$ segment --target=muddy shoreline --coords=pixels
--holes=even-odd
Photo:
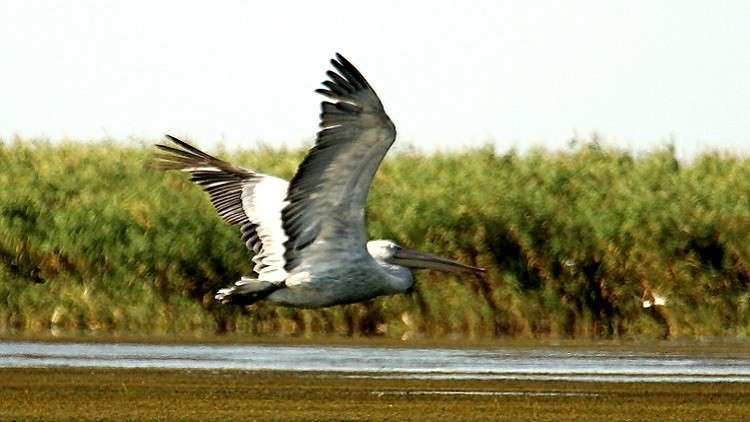
[[[452,420],[514,420],[585,421],[606,418],[625,420],[746,420],[750,417],[750,383],[691,384],[657,383],[606,383],[451,380],[397,380],[343,377],[328,373],[305,373],[257,371],[238,371],[50,368],[14,369],[0,368],[0,420],[199,420],[203,421],[250,420],[298,421],[305,420],[411,420],[438,421],[450,416]]]

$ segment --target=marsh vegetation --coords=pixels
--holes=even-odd
[[[213,292],[251,271],[249,256],[235,228],[224,225],[216,216],[204,193],[181,176],[152,170],[149,145],[115,142],[49,144],[42,141],[17,140],[0,143],[0,334],[99,333],[110,335],[175,335],[200,337],[220,333],[285,336],[380,336],[389,338],[588,337],[747,337],[750,326],[750,159],[707,152],[690,162],[679,162],[669,147],[638,155],[586,141],[566,151],[496,152],[491,146],[460,152],[426,154],[408,150],[396,151],[387,157],[372,187],[368,212],[370,237],[393,239],[399,243],[488,268],[487,279],[463,278],[430,272],[420,273],[414,293],[355,305],[318,310],[298,310],[260,304],[248,310],[223,306],[213,301]],[[242,151],[212,151],[234,163],[290,178],[306,151],[260,147]],[[641,299],[652,290],[667,298],[667,305],[644,309]]]

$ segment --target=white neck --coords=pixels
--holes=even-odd
[[[387,273],[389,286],[393,290],[389,293],[401,293],[406,291],[411,288],[414,282],[413,274],[408,268],[390,263],[377,259],[375,259],[379,266]]]

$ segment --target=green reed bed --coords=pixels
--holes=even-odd
[[[429,154],[402,150],[388,156],[375,180],[368,209],[370,235],[486,267],[489,271],[486,280],[420,272],[414,294],[319,310],[298,310],[260,304],[246,310],[218,305],[212,298],[214,291],[250,272],[252,264],[236,229],[219,221],[203,192],[180,174],[167,174],[151,169],[151,146],[135,142],[58,143],[18,140],[0,143],[0,334],[97,333],[116,335],[155,335],[206,336],[224,332],[274,336],[363,335],[394,338],[493,337],[665,337],[748,336],[750,325],[750,159],[707,153],[688,163],[678,162],[668,147],[638,156],[592,143],[561,152],[498,153],[489,147],[458,152]],[[257,147],[249,151],[211,151],[240,165],[290,178],[305,151]],[[667,297],[667,306],[643,309],[640,298],[649,290]]]

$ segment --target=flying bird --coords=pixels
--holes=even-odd
[[[396,130],[374,90],[357,69],[338,53],[319,93],[331,100],[321,102],[320,127],[315,143],[290,181],[239,167],[212,156],[168,134],[171,145],[156,145],[162,151],[157,154],[162,169],[183,171],[192,174],[190,179],[205,190],[219,215],[226,223],[240,226],[243,240],[253,253],[254,275],[242,277],[230,287],[219,290],[214,298],[224,303],[246,305],[265,300],[292,307],[315,308],[363,301],[379,296],[407,292],[414,284],[413,269],[430,269],[479,275],[486,270],[447,259],[407,249],[389,240],[367,240],[365,209],[369,188],[380,163],[396,137]]]

